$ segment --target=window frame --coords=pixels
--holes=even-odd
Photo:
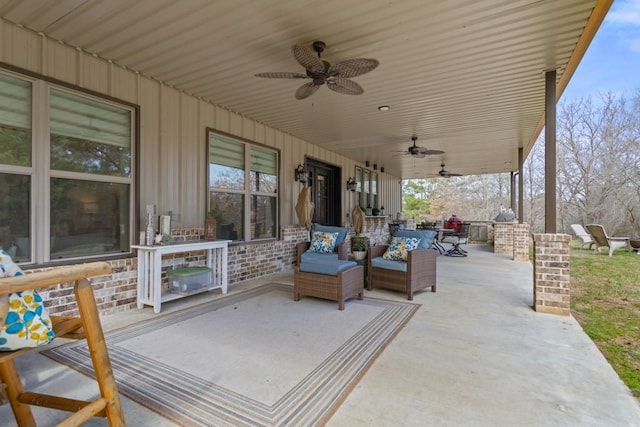
[[[49,265],[62,265],[84,260],[108,259],[130,257],[132,253],[131,246],[137,231],[137,207],[138,179],[139,107],[131,103],[96,92],[78,87],[65,82],[15,67],[2,65],[0,69],[1,74],[31,83],[31,166],[0,165],[0,173],[26,176],[30,177],[29,235],[30,245],[30,260],[17,263],[26,266]],[[130,171],[128,176],[115,176],[84,172],[76,172],[52,169],[50,162],[51,138],[51,90],[61,91],[83,98],[129,111],[130,117]],[[128,239],[124,244],[125,250],[107,252],[51,259],[51,235],[54,226],[51,222],[51,180],[58,178],[103,183],[124,184],[128,186]]]
[[[207,127],[206,132],[206,169],[205,218],[210,216],[211,196],[212,192],[243,195],[242,232],[242,239],[233,240],[233,244],[243,244],[279,240],[280,221],[281,213],[280,202],[281,164],[282,158],[280,149],[232,135]],[[210,186],[211,145],[211,136],[235,143],[244,145],[244,189],[235,188],[229,189]],[[275,153],[276,183],[275,192],[254,191],[252,187],[252,147],[262,150],[266,150]],[[275,206],[274,223],[274,233],[273,237],[252,238],[251,230],[253,223],[252,219],[253,207],[252,207],[254,196],[272,198]]]
[[[355,170],[354,174],[356,182],[356,201],[362,208],[371,207],[372,209],[377,207],[379,199],[378,195],[379,181],[379,175],[377,171],[361,167],[362,166],[355,166]]]
[[[375,171],[371,171],[370,176],[370,182],[369,189],[370,187],[369,198],[369,205],[373,208],[378,208],[378,173]]]

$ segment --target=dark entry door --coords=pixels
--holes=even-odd
[[[309,183],[311,186],[311,196],[315,207],[313,221],[325,225],[333,225],[340,226],[341,205],[340,192],[340,169],[334,166],[323,163],[318,161],[307,159],[307,168],[309,172]]]

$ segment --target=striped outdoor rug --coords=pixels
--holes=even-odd
[[[344,312],[337,310],[337,303],[303,296],[299,302],[292,301],[292,286],[279,284],[270,284],[225,297],[191,308],[168,314],[159,314],[156,318],[106,334],[109,352],[120,393],[181,425],[194,426],[250,425],[255,426],[320,425],[327,421],[377,356],[419,308],[417,304],[389,301],[365,297],[362,301],[351,299],[346,303]],[[42,353],[87,375],[94,375],[85,340],[59,346]]]

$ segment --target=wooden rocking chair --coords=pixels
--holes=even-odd
[[[6,385],[6,393],[19,427],[36,425],[29,405],[33,405],[73,412],[75,413],[57,426],[76,426],[95,416],[107,417],[110,426],[126,426],[118,393],[109,358],[92,288],[88,277],[106,274],[111,271],[111,267],[105,262],[95,262],[0,279],[0,296],[21,291],[46,288],[69,282],[75,282],[74,289],[80,317],[71,317],[51,316],[56,337],[75,338],[86,338],[101,396],[94,401],[90,402],[24,391],[15,363],[14,358],[38,348],[31,348],[8,352],[0,352],[0,381]]]

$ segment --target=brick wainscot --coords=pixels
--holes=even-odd
[[[281,240],[274,240],[230,245],[228,252],[228,275],[229,285],[278,272],[292,270],[295,259],[295,249],[297,242],[308,241],[309,233],[305,228],[295,225],[281,228]],[[137,256],[125,258],[105,261],[112,266],[112,271],[109,275],[99,276],[92,279],[98,310],[103,315],[136,308],[137,290]],[[40,292],[51,314],[66,315],[77,315],[72,283],[64,283]],[[206,256],[203,250],[164,256],[162,262],[163,284],[166,284],[166,271],[172,268],[205,265]],[[172,230],[172,238],[176,241],[200,240],[205,232],[201,229]],[[27,272],[42,271],[43,269],[25,271]]]

